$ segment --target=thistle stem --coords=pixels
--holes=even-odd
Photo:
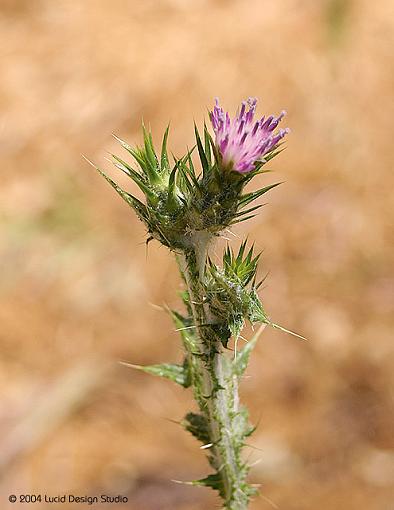
[[[206,302],[205,289],[205,268],[208,248],[211,238],[207,233],[203,232],[198,235],[193,236],[190,248],[185,250],[179,259],[180,267],[186,281],[197,339],[197,352],[187,354],[194,357],[193,371],[191,375],[195,398],[198,404],[201,414],[206,418],[211,447],[209,461],[217,473],[220,481],[220,493],[225,502],[225,507],[229,510],[245,510],[248,505],[249,496],[246,490],[247,485],[245,479],[247,471],[240,458],[240,451],[241,447],[234,431],[236,417],[238,410],[238,378],[232,374],[230,359],[225,355],[223,347],[217,332],[218,322],[212,314]]]

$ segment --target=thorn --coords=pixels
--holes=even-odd
[[[202,450],[207,449],[212,447],[213,445],[213,443],[209,443],[209,444],[204,445],[199,448]]]
[[[269,504],[276,510],[279,510],[279,506],[275,504],[272,500],[260,493],[259,496]],[[252,484],[252,486],[258,485],[260,488],[261,484]]]
[[[141,370],[143,370],[143,367],[140,365],[138,365],[127,362],[120,360],[117,362],[122,365],[127,367],[136,369]]]
[[[180,421],[179,421],[169,418],[164,417],[163,419],[170,422],[175,424],[180,425],[182,426],[182,422]]]
[[[194,485],[193,482],[188,481],[184,481],[172,479],[169,481],[171,481],[175,483],[187,485]]]
[[[227,232],[232,235],[232,236],[236,238],[239,237],[238,235],[233,232],[229,229],[228,228],[224,231]]]
[[[82,154],[81,153],[82,158],[86,160],[84,161],[87,161],[93,168],[97,169],[96,165],[84,155]]]
[[[250,444],[246,443],[244,443],[244,446],[250,448],[251,448],[258,451],[264,452],[264,450],[260,448]]]
[[[154,303],[150,302],[148,302],[148,306],[149,305],[154,309],[162,312],[167,310],[166,309],[164,306],[158,305]]]
[[[308,341],[307,338],[283,327],[277,324],[270,322],[267,324],[269,325],[275,329],[277,329],[296,337],[306,341]]]
[[[261,458],[258,459],[249,465],[250,469],[251,468],[261,463],[263,459]]]
[[[174,330],[177,332],[179,332],[185,330],[191,329],[195,329],[198,327],[194,325],[185,327],[179,328]]]

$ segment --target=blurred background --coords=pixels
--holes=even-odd
[[[389,165],[393,155],[393,4],[388,0],[373,2],[365,0],[143,0],[0,0],[0,119],[1,184],[0,189],[0,507],[9,508],[8,494],[122,494],[129,503],[104,507],[138,510],[197,510],[220,507],[214,492],[171,482],[201,478],[210,470],[195,440],[174,423],[193,407],[190,391],[118,364],[118,360],[144,364],[181,360],[180,342],[168,316],[157,308],[164,304],[181,308],[177,292],[181,285],[172,256],[155,242],[146,247],[144,227],[102,178],[82,158],[82,153],[110,172],[108,151],[122,155],[112,136],[112,132],[134,144],[141,142],[141,118],[151,125],[156,141],[171,120],[170,147],[180,157],[193,142],[193,118],[201,125],[216,95],[231,113],[245,96],[259,97],[259,114],[289,111],[283,125],[292,128],[285,151],[269,165],[274,173],[260,182],[286,181],[271,193],[260,216],[234,230],[237,237],[248,235],[263,252],[261,274],[270,272],[261,296],[268,312],[275,321],[308,337],[307,343],[267,328],[257,347],[240,391],[258,428],[244,453],[254,465],[250,480],[263,485],[250,509],[323,510],[394,510],[393,359],[394,287],[392,234],[394,176]],[[117,182],[130,186],[120,174]]]

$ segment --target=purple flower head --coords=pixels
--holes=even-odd
[[[285,116],[286,112],[282,111],[278,117],[270,116],[266,118],[264,116],[259,120],[254,120],[254,116],[258,99],[252,98],[242,102],[241,107],[235,118],[231,120],[228,112],[224,113],[223,109],[219,105],[219,101],[216,97],[216,103],[210,116],[215,136],[216,145],[222,157],[223,166],[231,166],[232,169],[240,173],[245,173],[249,172],[255,168],[255,163],[261,160],[265,154],[272,150],[283,137],[290,131],[288,128],[279,130],[276,134],[274,132],[282,118]]]

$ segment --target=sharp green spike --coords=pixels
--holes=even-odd
[[[258,340],[266,326],[266,324],[262,324],[259,328],[255,335],[247,343],[240,352],[237,352],[232,365],[234,375],[239,377],[243,375],[247,367],[250,355],[256,344]]]
[[[245,210],[243,210],[235,214],[237,215],[234,216],[238,217],[243,216],[257,210],[267,204],[260,204]]]
[[[144,124],[142,128],[143,129],[143,133],[145,153],[145,166],[144,170],[146,171],[149,181],[153,184],[156,184],[160,182],[160,177],[158,173],[158,164],[157,157],[154,150],[153,145],[151,134],[147,132]]]
[[[135,369],[140,370],[153,375],[162,377],[170,380],[186,388],[190,385],[190,378],[184,365],[172,364],[168,363],[145,366],[137,365],[125,362],[121,362],[122,365],[130,367]]]
[[[204,122],[204,150],[207,160],[209,167],[211,166],[211,137],[208,131],[206,124]]]
[[[169,132],[169,128],[170,126],[168,125],[165,131],[163,138],[161,152],[161,171],[163,172],[168,169],[169,163],[168,159],[167,146],[167,141]]]
[[[276,187],[281,184],[282,184],[280,181],[279,183],[275,183],[267,186],[256,191],[248,193],[242,196],[239,202],[239,206],[242,208],[269,191],[270,190]]]
[[[176,177],[176,173],[180,165],[176,164],[171,172],[168,183],[168,189],[167,204],[168,210],[172,212],[179,208],[179,201],[177,197],[175,177]]]
[[[198,130],[196,124],[194,124],[195,134],[196,139],[197,147],[203,170],[203,174],[205,178],[208,174],[209,170],[209,165],[206,154],[205,154],[204,150]]]
[[[130,177],[134,179],[135,176],[138,179],[143,179],[143,176],[135,170],[126,162],[119,157],[113,154],[110,155],[113,159],[113,164],[119,169],[125,173]]]
[[[279,325],[271,322],[268,322],[268,325],[275,329],[277,329],[296,337],[302,340],[308,340],[303,336],[298,334]]]
[[[140,219],[146,222],[150,221],[149,220],[149,215],[146,206],[135,197],[129,193],[124,190],[108,176],[98,167],[91,162],[91,161],[84,157],[85,160],[90,164],[98,171],[123,199],[126,203],[134,209]]]

